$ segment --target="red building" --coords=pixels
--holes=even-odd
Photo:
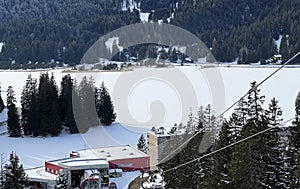
[[[109,165],[109,168],[113,169],[116,168],[120,168],[124,171],[146,170],[150,168],[150,156],[140,151],[129,145],[125,145],[123,146],[117,146],[100,148],[90,149],[81,150],[77,151],[73,151],[70,155],[70,157],[79,157],[84,158],[82,157],[97,158],[104,158],[108,161]]]

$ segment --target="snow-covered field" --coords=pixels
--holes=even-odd
[[[118,144],[129,144],[136,147],[137,140],[140,134],[148,130],[153,126],[157,127],[160,126],[170,127],[175,123],[186,122],[186,116],[189,112],[191,107],[194,112],[201,105],[206,106],[209,102],[217,109],[216,114],[221,112],[245,93],[249,88],[250,81],[261,81],[277,68],[257,68],[225,67],[200,69],[193,66],[188,67],[167,68],[140,68],[130,72],[99,72],[87,73],[92,75],[97,86],[104,81],[112,95],[118,119],[117,121],[130,127],[124,127],[118,124],[111,127],[92,129],[87,133],[83,135],[73,135],[63,134],[59,137],[49,138],[9,138],[5,135],[0,136],[1,147],[0,152],[8,154],[12,151],[16,151],[19,155],[25,167],[41,166],[44,161],[67,156],[69,152],[91,146],[112,146]],[[276,97],[283,110],[283,118],[288,119],[294,117],[294,101],[298,92],[300,91],[300,68],[284,68],[261,86],[261,94],[266,95],[266,107],[272,97]],[[14,87],[19,105],[21,91],[30,72],[35,78],[39,76],[40,72],[0,71],[0,79],[2,90],[6,89],[10,85]],[[65,73],[62,73],[60,69],[52,71],[58,84]],[[72,77],[80,80],[83,74],[71,73]],[[2,92],[3,99],[6,100],[6,94]],[[0,118],[2,117],[5,115],[1,113]]]

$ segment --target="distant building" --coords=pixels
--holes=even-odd
[[[99,184],[102,185],[107,185],[109,181],[109,164],[106,159],[101,158],[95,159],[74,157],[72,158],[66,158],[50,161],[45,162],[45,167],[41,167],[33,169],[26,170],[26,174],[28,175],[28,179],[30,182],[30,186],[34,186],[36,188],[46,189],[50,188],[54,188],[57,179],[61,171],[67,172],[69,176],[69,182],[73,188],[81,187],[86,178],[85,174],[86,170],[97,172]]]
[[[106,158],[109,163],[109,169],[114,169],[119,168],[125,171],[148,170],[150,166],[150,159],[149,155],[144,153],[129,145],[124,145],[122,146],[117,146],[101,148],[87,149],[77,151],[73,151],[70,155],[71,156],[83,157]]]
[[[89,181],[93,182],[98,178],[97,182],[104,186],[108,185],[109,181],[109,169],[120,169],[124,171],[148,170],[150,166],[150,159],[148,155],[138,150],[131,146],[127,145],[117,146],[101,148],[87,149],[75,151],[71,153],[69,158],[65,158],[51,161],[46,161],[44,167],[39,167],[34,169],[26,170],[31,187],[44,189],[53,188],[59,175],[62,171],[66,172],[70,175],[69,182],[73,188],[80,188]],[[87,174],[87,172],[92,173],[96,174]]]

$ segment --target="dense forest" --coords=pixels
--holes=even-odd
[[[165,180],[168,188],[250,188],[300,188],[300,161],[299,157],[300,147],[300,123],[299,119],[300,113],[300,91],[295,99],[295,117],[292,122],[283,128],[282,110],[278,101],[274,98],[269,102],[267,108],[262,108],[266,98],[260,94],[260,89],[256,88],[256,83],[252,82],[250,88],[249,93],[245,98],[240,100],[231,116],[227,119],[215,116],[210,105],[205,108],[200,107],[197,117],[189,116],[189,120],[185,126],[174,126],[170,132],[172,134],[169,141],[163,145],[163,151],[169,151],[162,157],[167,157],[168,153],[173,153],[169,160],[161,163],[165,176]],[[178,140],[186,135],[191,136],[197,133],[195,137],[190,140],[186,146],[182,147],[178,153],[174,153],[175,146],[181,144],[184,140]],[[207,148],[200,148],[203,141],[213,145],[207,145]],[[180,127],[186,130],[185,134],[177,134]],[[219,128],[219,132],[211,132],[218,129]]]
[[[256,62],[267,63],[276,54],[282,54],[283,62],[300,50],[299,38],[300,34],[299,21],[300,12],[299,7],[299,0],[276,0],[272,1],[264,0],[242,0],[238,1],[218,0],[158,0],[140,0],[136,1],[122,0],[112,0],[62,1],[58,0],[48,1],[44,0],[40,1],[30,0],[21,1],[9,0],[1,0],[0,5],[0,42],[4,43],[0,57],[0,68],[4,69],[13,68],[43,68],[66,64],[73,66],[79,63],[86,50],[101,36],[111,31],[126,25],[141,22],[139,12],[150,12],[149,19],[155,22],[159,20],[182,27],[198,36],[213,52],[217,60],[224,62],[230,62],[238,58],[239,63],[247,63]],[[129,49],[129,55],[134,56],[138,53],[143,55],[138,59],[149,58],[154,47],[148,48],[141,46]],[[274,41],[281,38],[281,44],[277,46]],[[293,62],[299,62],[299,58]],[[159,52],[154,52],[155,56]]]

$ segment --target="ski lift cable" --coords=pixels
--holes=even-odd
[[[223,147],[216,150],[212,152],[206,154],[202,156],[189,161],[174,167],[166,170],[165,169],[164,173],[174,170],[178,169],[179,168],[197,161],[203,158],[207,157],[216,153],[224,150],[231,147],[236,145],[242,142],[246,141],[259,135],[269,131],[276,128],[284,128],[280,126],[282,126],[286,127],[285,124],[295,119],[295,117],[289,119],[288,120],[283,122],[277,126],[275,127],[269,127],[269,128],[256,133],[252,135],[242,139],[238,141]]]
[[[256,89],[273,76],[288,64],[298,56],[300,55],[300,51],[297,53],[283,64],[277,69],[260,82],[252,89],[250,90],[246,93],[240,98],[236,101],[230,106],[226,109],[220,114],[215,118],[217,119],[221,117],[227,112],[231,109],[243,99],[254,90]],[[198,131],[179,146],[172,152],[170,153],[164,158],[159,162],[158,163],[156,166],[158,166],[163,162],[173,155],[180,149],[186,145],[188,143],[195,137],[202,132],[200,131]]]

